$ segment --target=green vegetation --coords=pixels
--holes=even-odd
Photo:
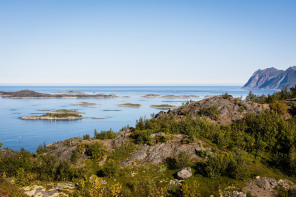
[[[28,196],[24,194],[23,191],[16,186],[8,182],[8,181],[1,177],[0,180],[0,196],[19,197],[26,197]]]
[[[172,170],[185,168],[186,167],[191,166],[190,157],[186,152],[182,152],[175,157],[170,157],[166,159],[166,163],[168,168]]]
[[[89,134],[85,134],[84,136],[83,134],[83,140],[89,140],[90,139],[90,135]]]
[[[117,137],[115,136],[119,135],[113,131],[111,127],[109,131],[101,131],[99,134],[95,129],[94,133],[94,137],[97,139],[102,139],[100,140],[107,139],[113,139]]]
[[[54,148],[50,147],[47,147],[44,141],[43,145],[39,145],[36,151],[37,154],[40,154],[48,152]]]
[[[207,116],[214,120],[218,120],[219,119],[219,115],[218,106],[216,105],[210,105],[212,106],[202,108],[199,112],[199,115],[203,116]]]
[[[204,175],[211,178],[224,176],[227,177],[235,179],[242,180],[249,178],[250,175],[246,164],[246,161],[241,154],[241,150],[237,150],[232,153],[228,154],[217,153],[219,154],[209,158],[209,160],[204,163],[198,163],[197,166],[198,171],[202,173]]]
[[[45,114],[40,116],[29,116],[21,117],[21,119],[26,120],[40,120],[38,119],[46,120],[50,120],[54,119],[61,120],[75,120],[84,118],[80,115],[78,115],[82,113],[74,110],[63,109],[59,109]]]
[[[255,102],[260,103],[272,103],[276,101],[284,101],[288,99],[291,99],[296,98],[296,86],[293,87],[291,87],[288,91],[288,88],[286,87],[281,90],[281,91],[273,93],[272,95],[268,94],[267,96],[263,95],[256,95],[251,92],[253,91],[250,91],[248,97],[247,95],[246,100]]]
[[[82,113],[75,110],[63,109],[58,109],[60,110],[56,110],[49,113],[54,114],[79,114]]]
[[[102,143],[98,142],[96,142],[92,144],[86,144],[86,153],[91,159],[95,159],[100,160],[102,159],[104,155],[106,155],[108,151],[105,148]]]

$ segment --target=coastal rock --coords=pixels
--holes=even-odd
[[[188,167],[183,169],[177,173],[177,178],[183,180],[185,180],[192,176],[192,171],[190,167]]]

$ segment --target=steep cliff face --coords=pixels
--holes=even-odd
[[[245,89],[280,89],[286,87],[291,87],[295,85],[296,83],[296,66],[293,66],[284,71],[283,70],[279,70],[275,68],[269,68],[262,70],[257,70],[243,87]]]

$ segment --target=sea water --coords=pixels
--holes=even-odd
[[[90,134],[92,136],[95,129],[99,131],[112,129],[117,132],[124,126],[135,126],[137,120],[141,117],[151,118],[151,114],[159,113],[160,109],[151,108],[150,105],[154,105],[167,104],[176,106],[180,106],[189,99],[185,98],[163,98],[159,97],[151,98],[142,97],[147,94],[172,95],[180,96],[183,95],[193,95],[200,96],[200,98],[193,98],[189,100],[197,101],[203,99],[207,96],[216,95],[227,93],[237,97],[241,97],[245,98],[249,92],[238,86],[0,86],[0,91],[17,91],[27,89],[43,93],[53,93],[67,91],[78,91],[90,94],[98,93],[111,94],[118,96],[114,98],[51,98],[24,98],[20,99],[0,98],[0,140],[4,147],[18,150],[22,147],[32,152],[36,150],[39,145],[44,143],[50,144],[56,141],[62,140],[73,137],[81,137],[86,134]],[[83,116],[90,117],[95,117],[100,119],[84,119],[72,121],[27,120],[21,120],[20,117],[31,115],[41,115],[46,111],[38,111],[41,109],[50,109],[54,110],[61,109],[74,109],[84,113]],[[121,107],[117,104],[133,103],[142,105],[138,108]],[[98,105],[92,106],[73,105],[78,102],[90,102],[95,103]],[[254,91],[255,94],[271,94],[275,91],[262,90]]]

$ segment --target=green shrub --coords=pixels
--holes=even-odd
[[[207,116],[214,120],[218,120],[219,119],[219,115],[218,106],[216,105],[210,105],[212,106],[202,108],[199,112],[199,115],[203,116]]]
[[[135,144],[143,144],[148,143],[146,144],[152,143],[152,139],[151,137],[152,131],[150,130],[135,130],[135,131],[131,133],[130,137],[133,139]]]
[[[155,136],[155,143],[162,143],[166,142],[171,139],[171,135],[163,133],[162,131],[159,135]]]
[[[203,173],[208,177],[213,178],[221,176],[226,176],[230,178],[241,180],[243,180],[249,177],[249,172],[246,163],[243,158],[242,155],[236,152],[234,152],[230,154],[224,154],[220,153],[213,157],[210,157],[207,162],[203,163],[199,163],[197,164],[199,171]]]
[[[230,95],[226,92],[227,93],[222,94],[222,98],[225,99],[229,100],[232,96]]]
[[[47,147],[44,141],[43,145],[38,145],[38,147],[36,151],[37,154],[40,154],[48,152],[53,149],[51,147]]]
[[[196,152],[196,153],[199,157],[204,158],[208,157],[209,156],[210,156],[208,149],[207,151],[201,150],[197,151]]]
[[[89,140],[90,139],[90,135],[89,134],[85,134],[84,136],[83,134],[83,140]]]
[[[116,149],[111,156],[113,158],[111,159],[118,160],[122,160],[128,157],[134,150],[138,148],[138,147],[139,146],[132,143],[128,143],[130,144],[123,145],[117,148]]]
[[[190,157],[186,152],[182,152],[180,153],[175,157],[170,157],[166,159],[166,163],[169,169],[183,169],[181,168],[189,167],[191,165],[190,161]]]
[[[108,160],[104,165],[102,171],[101,169],[98,173],[99,176],[110,177],[117,176],[119,174],[120,170],[120,163],[114,160]]]
[[[72,153],[70,160],[73,164],[74,163],[78,160],[80,152],[79,154],[79,152],[76,148]]]
[[[94,137],[97,139],[103,139],[101,140],[106,139],[112,139],[117,138],[115,137],[119,134],[115,133],[111,128],[109,131],[101,131],[99,134],[95,129],[94,133]]]
[[[70,163],[66,161],[62,161],[57,167],[56,174],[56,180],[61,181],[72,180],[72,179],[74,176],[74,170],[70,168]]]
[[[96,142],[92,144],[87,144],[86,147],[86,153],[91,159],[95,159],[100,160],[102,159],[104,155],[106,155],[108,151],[107,150],[102,143],[98,142]]]

